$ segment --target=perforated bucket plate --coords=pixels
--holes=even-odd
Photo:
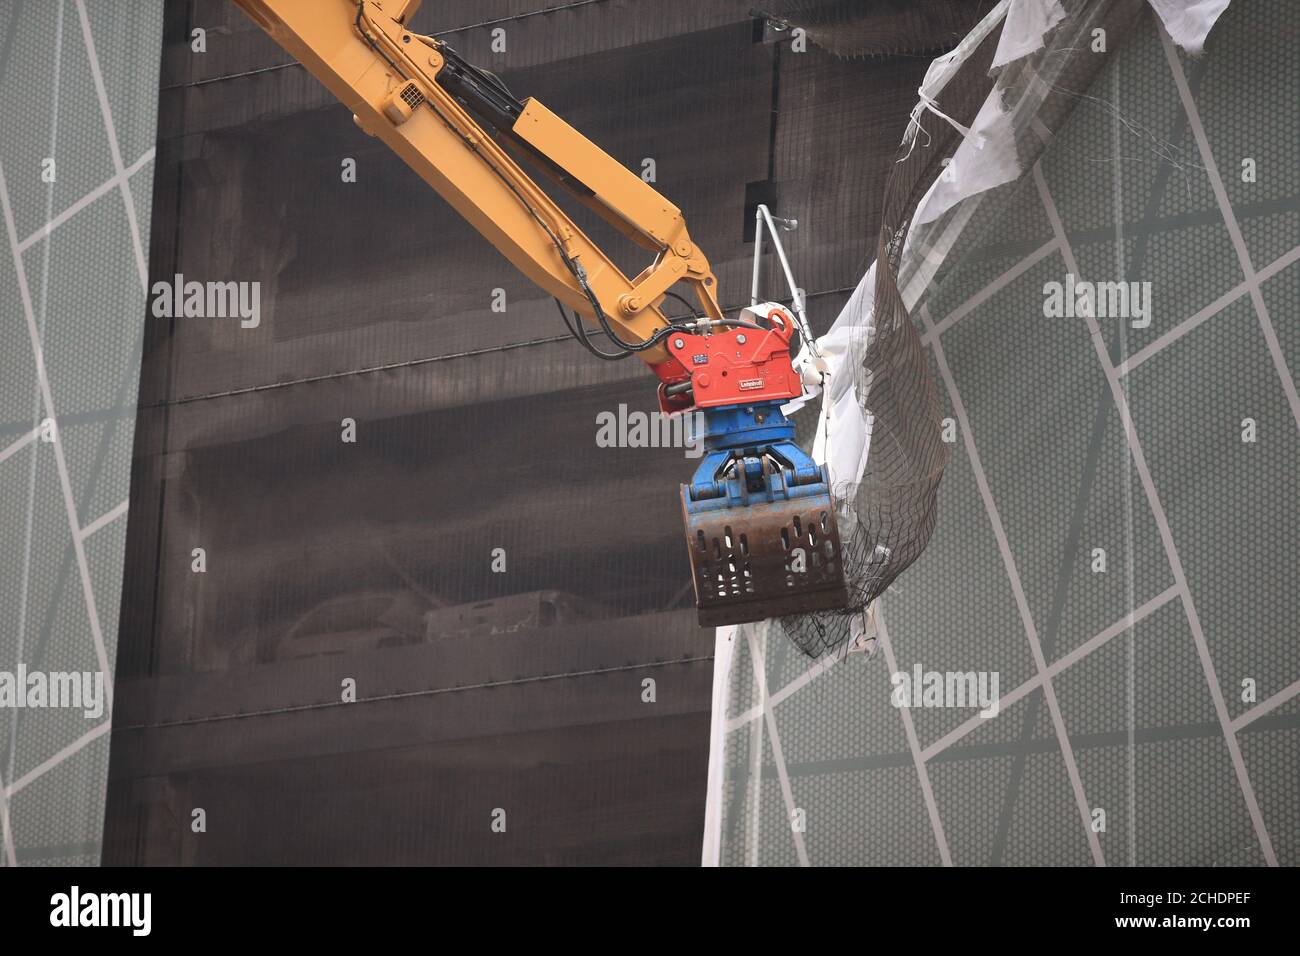
[[[787,502],[758,504],[693,513],[686,508],[688,491],[683,485],[682,500],[686,539],[691,561],[699,624],[707,627],[748,622],[784,615],[844,607],[849,602],[843,574],[841,544],[830,495],[812,496]]]

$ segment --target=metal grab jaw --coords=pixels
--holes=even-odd
[[[781,401],[702,408],[707,423],[706,452],[690,484],[681,486],[681,499],[700,625],[707,627],[761,620],[790,614],[844,607],[849,603],[842,564],[842,551],[826,466],[819,465],[794,443],[794,425],[780,412]]]

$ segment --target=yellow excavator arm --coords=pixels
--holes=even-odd
[[[360,128],[381,139],[525,274],[561,304],[592,324],[617,348],[609,353],[595,347],[579,324],[569,329],[585,347],[604,358],[641,357],[658,376],[660,411],[670,413],[696,407],[703,413],[705,453],[690,484],[680,486],[682,511],[701,625],[844,607],[848,601],[829,473],[795,443],[795,429],[781,408],[804,392],[800,374],[793,366],[800,334],[792,317],[779,304],[752,305],[737,320],[723,317],[710,264],[688,235],[680,209],[534,99],[518,100],[495,75],[464,62],[447,44],[406,27],[420,0],[234,0],[252,19],[352,110]],[[653,262],[629,280],[517,163],[507,146],[653,255]],[[690,286],[701,309],[696,321],[669,320],[661,310],[666,294],[679,282]]]
[[[607,323],[622,341],[639,346],[638,354],[667,383],[686,381],[689,374],[662,344],[670,325],[660,308],[666,292],[679,281],[690,285],[705,317],[723,322],[710,262],[692,241],[679,208],[536,100],[517,100],[494,75],[470,66],[441,41],[411,32],[406,26],[421,0],[235,0],[236,4],[348,107],[362,130],[381,139],[534,283],[592,324]],[[630,280],[517,163],[485,126],[640,246],[656,254],[652,263]]]

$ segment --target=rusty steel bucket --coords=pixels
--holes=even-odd
[[[689,508],[689,487],[682,486],[683,514],[700,626],[710,627],[742,623],[793,614],[842,608],[848,603],[839,533],[829,492],[774,502],[759,502],[704,511]]]

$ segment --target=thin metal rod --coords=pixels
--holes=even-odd
[[[811,353],[817,358],[821,357],[807,321],[802,295],[796,284],[780,238],[768,208],[765,204],[759,204],[757,214],[761,221],[758,226],[765,224],[770,234],[787,282],[791,295],[793,306],[800,324],[801,331]],[[756,259],[754,289],[754,295],[757,296],[757,256]],[[756,254],[758,250],[758,245],[761,229],[756,228]]]

